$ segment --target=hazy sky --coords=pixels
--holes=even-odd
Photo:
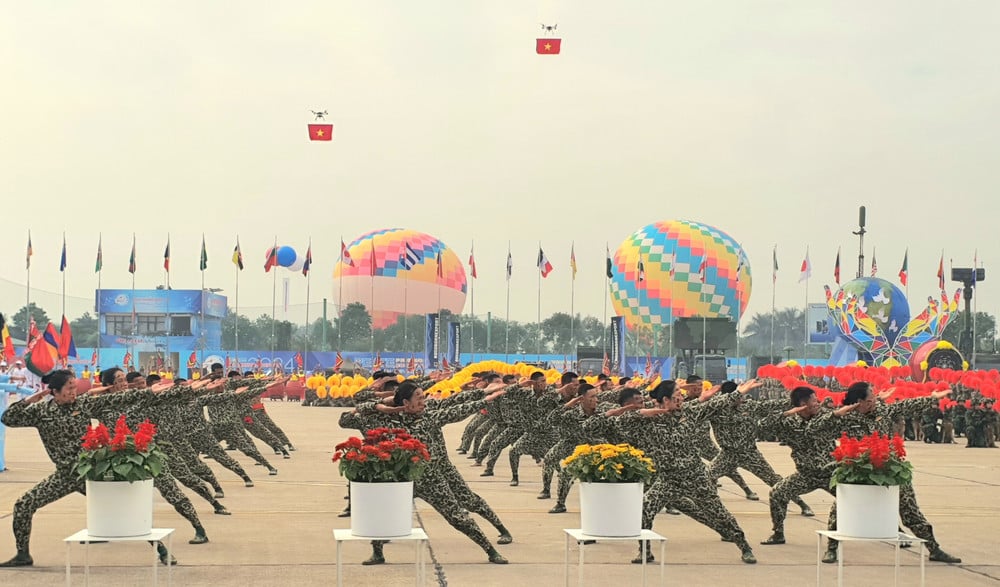
[[[0,237],[0,310],[11,312],[24,303],[24,248],[29,227],[34,245],[32,288],[58,292],[61,232],[69,239],[68,294],[92,299],[97,232],[104,232],[104,287],[129,287],[127,264],[132,231],[138,232],[137,288],[162,283],[162,247],[171,232],[174,287],[199,287],[198,256],[202,231],[208,238],[207,285],[232,292],[234,272],[229,259],[238,233],[249,265],[240,278],[241,306],[271,306],[271,278],[262,271],[264,249],[275,239],[303,251],[311,235],[315,257],[312,297],[336,297],[332,277],[340,242],[379,227],[403,226],[436,235],[465,259],[474,238],[477,255],[476,312],[504,313],[507,240],[513,247],[512,318],[532,321],[536,313],[536,252],[540,240],[556,271],[544,282],[542,315],[569,308],[569,250],[574,239],[580,269],[576,284],[577,312],[602,315],[605,242],[613,248],[639,227],[656,220],[687,219],[715,225],[744,245],[755,277],[749,312],[770,311],[770,249],[778,244],[778,306],[802,306],[806,297],[797,272],[808,244],[814,268],[810,301],[819,302],[841,244],[844,276],[853,275],[858,250],[853,231],[859,204],[868,205],[867,266],[875,246],[881,275],[894,279],[908,246],[913,301],[934,291],[939,255],[969,266],[976,248],[988,273],[1000,253],[996,244],[1000,83],[1000,5],[986,1],[782,2],[596,2],[345,1],[301,2],[6,2],[0,14],[0,192],[5,221]],[[557,23],[564,53],[556,58],[533,53],[540,22]],[[308,142],[309,109],[327,110],[336,130],[332,143]],[[980,310],[1000,310],[998,274],[981,286]],[[291,294],[302,302],[306,290],[299,276]]]

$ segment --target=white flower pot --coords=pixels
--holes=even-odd
[[[87,519],[87,531],[92,537],[122,537],[141,536],[150,534],[152,527],[153,479],[133,482],[119,481],[86,481]]]
[[[601,537],[626,537],[637,536],[641,533],[643,497],[643,483],[597,483],[581,482],[579,491],[581,507],[581,531],[587,535]]]
[[[836,487],[837,513],[837,532],[849,536],[863,538],[896,538],[898,533],[899,486],[881,486],[848,484],[838,483]]]
[[[351,517],[351,535],[374,538],[391,538],[411,535],[413,526],[413,482],[379,483],[370,483],[350,482]]]

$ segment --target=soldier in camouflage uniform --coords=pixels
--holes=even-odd
[[[710,463],[720,454],[720,450],[712,438],[712,427],[710,422],[706,420],[698,423],[691,441],[693,446],[704,460]],[[686,392],[685,401],[697,400],[702,390],[702,378],[696,375],[692,375],[686,378],[686,384],[682,387]],[[749,487],[738,471],[735,469],[723,475],[734,481],[744,492],[749,500],[754,500],[755,494]],[[718,486],[718,478],[714,479]]]
[[[204,407],[196,397],[178,405],[178,421],[183,422],[185,433],[185,438],[196,455],[203,454],[213,459],[225,468],[240,476],[246,487],[253,487],[254,483],[238,462],[227,454],[225,450],[221,447],[218,440],[212,433],[204,416]],[[198,382],[194,382],[191,387],[200,386]],[[221,493],[220,488],[216,488],[216,493]]]
[[[521,400],[523,408],[519,411],[523,419],[525,432],[512,446],[509,455],[512,478],[509,486],[518,486],[519,482],[518,473],[520,456],[526,454],[533,456],[537,461],[543,459],[548,452],[559,440],[559,436],[549,420],[550,416],[575,395],[578,387],[578,376],[572,372],[567,372],[561,376],[561,387],[553,392],[548,389],[540,393],[525,391]],[[555,467],[543,467],[542,492],[539,498],[548,498]]]
[[[277,470],[260,453],[244,431],[243,422],[240,411],[247,401],[260,396],[265,392],[269,384],[264,380],[254,380],[248,383],[245,393],[237,394],[230,390],[219,393],[214,393],[198,398],[198,405],[207,406],[212,423],[212,432],[219,441],[225,440],[230,446],[239,450],[269,470],[269,475],[277,475]],[[240,386],[241,381],[228,382],[226,387],[233,388]],[[276,385],[282,381],[278,380],[270,385]]]
[[[490,445],[485,471],[479,476],[486,477],[493,476],[495,464],[506,447],[512,445],[520,439],[529,429],[533,429],[537,421],[530,418],[535,415],[537,400],[548,388],[545,381],[544,373],[536,370],[527,381],[523,380],[516,385],[508,386],[509,397],[505,397],[498,402],[501,420],[499,432]],[[512,456],[511,460],[512,474],[516,474],[514,461]],[[512,479],[511,486],[515,485],[516,479]]]
[[[876,397],[873,393],[870,384],[863,382],[856,382],[848,388],[844,402],[846,406],[855,405],[855,409],[841,419],[843,430],[850,437],[861,438],[876,432],[890,437],[893,432],[893,423],[896,418],[919,415],[938,405],[939,400],[948,396],[952,390],[934,392],[927,397],[902,400],[889,404],[883,402],[895,392],[893,388],[885,390]],[[934,536],[932,526],[919,509],[912,484],[899,486],[899,514],[904,526],[908,527],[917,537],[926,541],[930,560],[949,563],[960,563],[961,559],[943,551]],[[823,562],[830,563],[837,562],[837,541],[830,540]],[[832,508],[835,516],[836,502]]]
[[[669,502],[686,515],[718,532],[724,541],[735,543],[741,549],[741,559],[748,564],[757,563],[752,550],[735,518],[724,506],[707,474],[704,463],[695,451],[690,450],[689,441],[699,420],[707,418],[715,411],[727,408],[734,403],[735,396],[709,401],[718,388],[704,392],[696,405],[685,404],[673,381],[663,381],[650,393],[658,407],[631,411],[620,415],[597,415],[584,424],[584,431],[598,431],[609,423],[630,444],[644,451],[655,463],[656,475],[653,484],[647,488],[644,498],[642,528],[651,529],[656,514]],[[639,556],[633,563],[641,563],[644,549],[640,542]],[[740,389],[741,393],[747,391],[754,382],[746,382]],[[647,562],[654,558],[646,547]]]
[[[598,439],[584,431],[584,422],[597,413],[598,404],[597,400],[598,390],[589,384],[581,383],[578,389],[577,396],[566,403],[550,417],[550,423],[558,433],[560,440],[545,456],[543,461],[547,472],[551,466],[553,471],[558,468],[558,485],[557,504],[548,512],[551,514],[566,513],[565,504],[573,479],[560,465],[562,460],[572,455],[577,445],[599,443]],[[538,499],[550,498],[547,485]]]
[[[152,401],[152,395],[145,391],[95,396],[77,396],[76,380],[71,371],[62,370],[51,373],[42,380],[49,387],[9,407],[2,416],[3,425],[14,427],[36,427],[48,455],[56,467],[56,471],[19,498],[14,507],[13,524],[17,553],[15,557],[3,563],[0,567],[17,567],[34,565],[29,549],[33,515],[37,510],[74,492],[85,493],[85,482],[73,471],[80,451],[80,441],[93,419],[100,419],[110,410],[119,410],[132,403]],[[155,479],[162,479],[173,488],[161,492],[179,512],[193,522],[197,535],[189,543],[200,544],[208,540],[189,501],[180,493],[169,474],[163,474]],[[172,565],[177,563],[161,544],[157,544],[161,562]],[[53,399],[48,402],[40,401],[51,394]],[[124,374],[118,371],[124,385]]]
[[[708,469],[709,477],[714,481],[735,471],[739,467],[751,472],[771,487],[782,479],[765,459],[756,445],[758,430],[758,420],[788,404],[786,400],[747,401],[744,397],[739,397],[731,410],[721,410],[712,415],[709,419],[721,449],[719,453],[711,462]],[[793,500],[800,508],[804,516],[814,516],[813,510],[797,495]],[[728,394],[736,391],[737,387],[736,382],[728,381],[721,385],[720,394]],[[746,491],[748,500],[756,501],[760,498],[751,491]]]
[[[431,453],[431,463],[422,475],[414,483],[414,496],[423,499],[448,521],[450,525],[469,537],[487,553],[491,564],[506,564],[507,560],[495,549],[468,513],[479,508],[476,501],[483,501],[468,489],[457,470],[444,464],[449,460],[440,429],[446,424],[459,421],[478,411],[486,404],[505,393],[500,383],[477,393],[491,393],[482,399],[471,401],[474,392],[463,392],[439,403],[436,408],[428,410],[422,389],[406,380],[397,388],[392,407],[379,402],[370,402],[358,406],[354,413],[343,414],[341,421],[343,426],[365,430],[377,427],[402,428],[423,442]],[[366,563],[379,564],[385,561],[381,542],[373,541],[373,557]],[[503,528],[502,543],[510,542],[510,535]]]
[[[796,466],[796,471],[773,486],[770,495],[770,509],[772,521],[772,535],[760,543],[766,545],[785,544],[784,525],[788,504],[793,498],[817,490],[824,490],[831,494],[830,482],[835,466],[831,457],[842,423],[840,417],[855,408],[847,406],[835,412],[827,411],[821,414],[820,404],[813,389],[806,387],[793,388],[790,398],[792,409],[769,415],[760,422],[761,429],[775,436],[791,448],[791,457]],[[835,510],[831,512],[828,522],[828,529],[832,530],[836,528]]]
[[[255,403],[251,404],[252,413],[248,415],[252,418],[253,423],[265,429],[277,440],[279,445],[287,448],[287,451],[295,451],[294,447],[284,432],[270,417],[267,413],[262,402],[258,399]],[[228,375],[230,379],[239,379],[240,375],[238,371],[231,371]],[[264,438],[256,434],[248,428],[251,433],[267,442]]]

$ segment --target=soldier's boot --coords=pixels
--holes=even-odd
[[[0,567],[12,567],[33,566],[33,560],[28,551],[21,551],[19,550],[13,558],[0,564]]]
[[[934,547],[930,549],[929,561],[948,563],[951,564],[957,564],[963,561],[959,558],[945,552],[938,546],[934,546]]]
[[[166,566],[178,565],[178,561],[173,555],[169,553],[165,546],[160,542],[153,543],[158,551],[158,556],[160,563]]]
[[[214,509],[214,514],[227,516],[231,514],[226,508],[223,504],[217,501],[213,501],[212,505]]]
[[[643,564],[643,545],[644,541],[639,541],[639,555],[630,561],[634,564]],[[651,563],[655,560],[650,548],[649,547],[649,542],[645,541],[645,563]]]
[[[271,476],[274,476],[278,474],[278,472],[276,468],[271,467],[270,469],[269,467],[269,473],[267,473]]]
[[[668,506],[664,508],[664,512],[670,515],[674,515],[676,516],[683,515],[680,511],[675,508]]]
[[[488,553],[488,559],[490,563],[495,564],[508,564],[508,560],[501,555],[496,549],[492,549]]]
[[[343,511],[339,513],[337,517],[342,518],[352,517],[351,516],[351,508],[349,503],[348,505]]]
[[[838,550],[837,543],[833,542],[829,542],[825,553],[822,558],[822,562],[828,564],[832,564],[838,562]]]
[[[519,484],[519,480],[517,475],[515,473],[512,478],[511,482],[508,484],[512,487],[517,487]]]
[[[781,545],[786,543],[785,536],[784,538],[783,532],[775,532],[765,540],[760,542],[763,545]]]
[[[500,535],[497,541],[497,544],[504,545],[512,543],[513,539],[511,534],[509,530],[505,527],[501,525],[498,529],[500,531]]]
[[[745,491],[746,495],[746,499],[752,501],[759,501],[760,499],[758,495],[754,492],[751,490]]]
[[[457,450],[458,455],[459,454],[464,455],[468,454],[468,451],[466,447],[460,446]]]
[[[543,489],[539,494],[536,499],[551,499],[551,496],[550,489]]]
[[[287,446],[287,450],[291,452],[295,452],[296,450],[296,449],[292,444],[288,444]]]
[[[756,564],[757,560],[753,552],[751,547],[747,541],[744,538],[739,544],[741,551],[741,559],[743,563],[748,564]]]
[[[488,467],[488,468],[484,470],[484,472],[479,476],[484,477],[490,477],[494,476],[494,473],[492,467]]]
[[[383,552],[383,543],[379,541],[372,541],[372,556],[368,559],[360,563],[365,566],[384,564],[385,560]]]
[[[549,510],[548,514],[555,514],[564,513],[567,511],[566,507],[564,503],[558,502],[554,507]]]
[[[251,488],[249,487],[254,487],[254,483],[250,478],[249,476],[243,476],[243,478],[242,478],[244,482],[246,487]]]
[[[208,543],[209,540],[205,531],[203,527],[199,525],[194,528],[196,533],[193,539],[189,540],[189,544],[195,545],[200,544]]]
[[[290,459],[291,457],[289,452],[286,448],[282,447],[281,448],[281,455],[282,453],[284,459]]]
[[[795,504],[799,506],[801,511],[801,515],[805,517],[814,517],[815,514],[808,504],[806,504],[801,498],[797,497],[792,500]]]

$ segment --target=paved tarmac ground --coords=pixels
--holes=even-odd
[[[204,545],[187,545],[194,531],[160,496],[155,498],[154,526],[175,528],[174,552],[180,562],[172,574],[175,585],[303,586],[335,584],[336,570],[332,529],[349,527],[349,519],[335,517],[345,506],[346,485],[331,460],[333,446],[352,434],[336,425],[341,408],[301,408],[297,403],[264,402],[270,415],[284,428],[298,449],[289,460],[273,457],[280,474],[273,478],[242,455],[237,456],[257,484],[247,489],[236,476],[208,460],[227,493],[223,501],[234,514],[230,517],[215,516],[207,502],[188,491],[212,542]],[[415,521],[430,535],[429,584],[455,586],[551,585],[564,583],[564,529],[580,526],[577,490],[571,491],[567,514],[546,514],[554,502],[537,500],[542,472],[529,456],[521,460],[520,487],[510,488],[506,452],[498,463],[495,478],[479,478],[481,470],[455,452],[464,422],[446,428],[451,456],[472,488],[488,501],[514,534],[514,544],[497,547],[511,561],[507,566],[489,565],[483,552],[420,500]],[[816,584],[816,529],[824,529],[831,496],[818,491],[804,497],[817,513],[816,518],[802,518],[793,504],[786,526],[786,546],[757,545],[770,531],[766,486],[747,472],[743,475],[763,500],[748,502],[730,480],[724,480],[720,493],[754,545],[759,564],[741,564],[737,547],[720,542],[718,535],[688,518],[660,514],[653,529],[667,537],[667,585],[812,586]],[[927,585],[942,587],[1000,585],[1000,450],[908,443],[918,499],[945,550],[964,559],[962,565],[927,564]],[[61,540],[86,526],[85,497],[73,494],[37,512],[31,546],[35,567],[0,571],[0,584],[20,587],[65,585],[66,547]],[[53,470],[34,429],[7,429],[7,471],[0,474],[0,558],[5,560],[16,553],[9,520],[15,499]],[[91,545],[91,581],[103,587],[149,584],[151,548],[144,543]],[[359,565],[370,553],[366,542],[345,544],[343,576],[347,585],[413,585],[413,544],[398,542],[385,546],[389,564],[370,568]],[[628,563],[638,550],[634,542],[586,545],[586,585],[640,585],[640,567]],[[893,549],[886,544],[846,544],[845,585],[892,585]],[[793,470],[787,449],[771,442],[760,444],[765,455],[782,475]],[[920,580],[916,548],[902,553],[901,584],[914,585]],[[75,585],[83,585],[83,545],[71,546]],[[836,585],[836,565],[822,565],[822,585]],[[570,555],[570,579],[576,584],[576,545]],[[651,586],[658,577],[658,566],[646,567]],[[487,535],[496,535],[490,526],[477,518]]]

